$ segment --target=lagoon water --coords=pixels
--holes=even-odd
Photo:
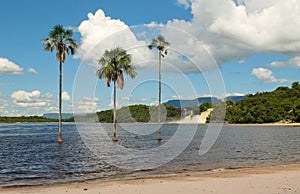
[[[179,150],[178,154],[171,160],[163,163],[155,168],[149,168],[150,161],[163,161],[167,158],[166,149],[154,157],[146,155],[135,156],[136,151],[143,152],[149,154],[151,150],[155,150],[169,143],[175,135],[179,127],[179,124],[166,124],[162,126],[162,134],[163,140],[159,145],[156,139],[157,135],[155,131],[157,124],[121,124],[118,129],[119,142],[113,146],[131,150],[131,152],[122,153],[107,145],[111,144],[111,139],[97,135],[100,127],[96,124],[88,124],[86,128],[92,134],[87,139],[79,128],[74,124],[63,124],[63,144],[57,144],[57,123],[44,123],[42,124],[0,124],[0,186],[27,185],[47,184],[95,179],[114,179],[130,177],[135,177],[166,173],[174,173],[187,170],[205,171],[218,168],[234,168],[277,165],[294,164],[300,163],[300,127],[286,126],[232,126],[224,125],[216,141],[207,153],[199,156],[199,148],[204,137],[208,125],[180,125],[181,129],[188,131],[194,130],[193,136],[184,147],[183,151]],[[101,124],[101,128],[107,133],[107,137],[111,137],[112,124]],[[137,134],[127,130],[128,129],[144,129],[141,131],[150,133]],[[138,168],[123,168],[125,163],[132,164]],[[93,146],[98,148],[99,153],[94,151]],[[181,145],[170,145],[174,147]]]

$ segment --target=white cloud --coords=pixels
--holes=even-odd
[[[227,94],[222,94],[218,96],[219,99],[223,99],[223,101],[226,97],[235,96],[246,96],[246,94],[240,93],[225,93]]]
[[[94,97],[95,98],[89,97],[84,97],[78,101],[74,102],[73,103],[73,112],[77,114],[80,113],[94,113],[98,111],[98,103],[101,101],[98,98]]]
[[[300,27],[300,22],[297,17],[300,13],[299,7],[300,3],[298,0],[283,1],[273,0],[262,1],[258,0],[245,1],[245,6],[235,6],[235,4],[230,1],[212,0],[214,2],[218,3],[220,8],[219,13],[213,12],[214,21],[211,22],[208,28],[209,32],[218,34],[221,37],[225,39],[230,40],[237,46],[247,48],[253,51],[287,53],[293,54],[300,51],[300,30],[296,26]],[[212,5],[212,10],[219,10],[214,7],[217,5]],[[208,5],[206,2],[203,6]]]
[[[89,13],[88,16],[88,20],[83,21],[78,28],[78,29],[81,34],[81,44],[78,50],[78,53],[76,57],[80,58],[84,64],[95,66],[99,66],[97,63],[98,59],[102,56],[105,50],[109,50],[118,47],[120,47],[127,50],[129,54],[132,54],[132,62],[139,66],[140,61],[144,60],[152,56],[152,54],[146,46],[146,43],[142,41],[138,41],[136,37],[126,24],[122,21],[105,16],[105,14],[102,10],[98,10],[95,14]]]
[[[68,92],[64,91],[63,93],[62,91],[62,100],[65,101],[70,101],[71,99],[70,94],[69,96]]]
[[[28,92],[21,90],[17,91],[16,91],[11,94],[11,98],[12,98],[15,105],[19,107],[25,108],[29,107],[33,108],[37,108],[44,107],[50,104],[53,100],[52,95],[48,94],[47,94],[44,96],[42,96],[40,91],[36,90],[32,91],[33,92]]]
[[[97,66],[97,61],[102,55],[105,49],[109,49],[119,46],[127,50],[133,57],[133,64],[140,68],[152,67],[149,63],[157,60],[156,52],[149,52],[145,45],[160,33],[171,43],[168,56],[163,59],[164,65],[163,71],[174,71],[182,73],[193,73],[210,69],[217,68],[224,63],[234,60],[241,60],[259,52],[265,52],[286,54],[292,56],[300,52],[300,20],[298,19],[300,14],[300,1],[296,0],[283,1],[277,0],[237,0],[177,0],[178,4],[186,6],[190,5],[192,17],[191,21],[180,20],[176,19],[169,21],[165,25],[152,22],[143,26],[144,30],[137,28],[130,28],[122,21],[105,16],[103,10],[98,10],[95,14],[89,13],[88,19],[82,22],[78,28],[82,38],[81,39],[82,44],[78,51],[78,57],[86,64]],[[157,28],[156,33],[148,33]],[[145,29],[149,30],[145,34]],[[182,56],[187,60],[182,60]]]
[[[285,1],[275,0],[268,0],[264,1],[258,0],[247,0],[239,1],[237,6],[234,1],[225,0],[196,0],[192,2],[192,13],[193,17],[191,21],[175,20],[168,22],[167,26],[176,27],[194,35],[197,39],[202,41],[205,46],[210,50],[212,55],[220,65],[226,62],[237,59],[239,60],[258,52],[271,52],[287,54],[292,56],[296,53],[300,53],[300,20],[298,19],[300,14],[300,1],[296,0]],[[172,37],[172,33],[166,33],[165,37],[172,40],[171,42],[176,41],[176,44],[180,45],[180,41],[183,47],[187,45],[187,40],[176,37]],[[202,52],[197,52],[200,57]]]
[[[116,102],[116,108],[118,109],[122,107],[123,105],[124,104],[120,104],[123,102],[117,101]],[[114,106],[113,98],[110,103],[109,102],[108,107],[113,108]],[[126,105],[128,105],[127,102]]]
[[[1,95],[1,92],[0,94],[0,114],[1,116],[6,115],[10,114],[9,113],[9,103],[5,96]]]
[[[140,103],[147,102],[149,101],[145,98],[141,98],[134,100],[137,102],[142,102]]]
[[[212,97],[217,97],[212,95],[213,94],[202,94],[204,95],[199,95],[183,96],[177,96],[179,95],[175,96],[174,96],[169,97],[173,100],[194,100],[198,98],[203,98]]]
[[[0,58],[0,73],[8,74],[19,75],[23,74],[23,68],[22,68],[16,64],[12,62],[5,58]]]
[[[30,73],[37,74],[39,73],[33,68],[28,68],[28,70],[26,70]]]
[[[274,76],[272,71],[264,68],[254,68],[252,71],[252,75],[256,76],[258,79],[264,83],[278,83],[276,82],[283,83],[290,83],[291,81],[284,79],[279,79]]]
[[[124,96],[120,98],[122,99],[120,100],[129,101],[130,99],[130,97],[126,96]]]
[[[283,62],[277,61],[273,62],[270,64],[269,65],[269,66],[276,67],[300,67],[300,57],[293,57],[295,58],[291,58],[289,61]]]
[[[186,9],[188,9],[191,5],[191,1],[189,0],[177,0],[177,4],[184,7]]]
[[[264,1],[258,0],[237,0],[239,1],[239,5],[243,5],[245,6],[248,13],[255,12],[261,12],[265,9],[272,7],[275,4],[280,3],[281,0],[262,0]]]

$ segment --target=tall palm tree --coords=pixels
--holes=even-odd
[[[168,53],[166,47],[170,45],[161,34],[157,37],[157,39],[153,39],[150,45],[148,45],[148,47],[151,51],[154,47],[155,48],[158,50],[159,57],[158,74],[159,84],[158,101],[158,138],[157,136],[158,141],[161,141],[162,137],[161,139],[161,57],[165,57]]]
[[[77,43],[76,42],[73,38],[73,31],[69,29],[65,29],[64,27],[60,25],[56,25],[49,33],[48,37],[42,40],[44,46],[44,50],[52,52],[54,50],[56,50],[56,60],[59,61],[59,116],[58,137],[58,143],[62,143],[62,91],[62,65],[65,61],[66,59],[66,55],[69,54],[73,55],[78,47]]]
[[[117,47],[117,48],[105,51],[102,57],[98,60],[98,64],[102,66],[98,71],[97,69],[97,75],[99,79],[105,78],[107,88],[108,87],[110,87],[111,80],[113,82],[114,88],[114,102],[113,107],[114,105],[113,120],[113,135],[112,139],[113,143],[118,141],[116,134],[116,89],[117,85],[120,89],[123,89],[124,85],[123,71],[133,79],[137,74],[134,67],[130,65],[131,61],[131,55],[127,54],[126,50],[120,49],[122,48]]]

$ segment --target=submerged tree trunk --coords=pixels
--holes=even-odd
[[[158,99],[158,138],[157,136],[158,141],[161,141],[162,137],[161,139],[161,54],[162,54],[160,50],[159,53],[159,70],[158,68],[159,74],[159,84]]]
[[[60,60],[59,71],[59,116],[58,133],[58,143],[62,143],[63,142],[62,137],[62,63]]]
[[[113,120],[113,135],[112,140],[113,142],[117,142],[118,140],[116,134],[116,126],[117,128],[116,123],[116,82],[114,79],[114,105]]]

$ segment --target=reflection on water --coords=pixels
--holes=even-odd
[[[204,155],[199,156],[199,147],[204,136],[207,126],[205,125],[199,125],[192,141],[180,155],[168,163],[151,170],[140,169],[140,171],[135,171],[123,169],[113,166],[114,162],[110,162],[107,158],[121,162],[123,157],[103,147],[104,155],[109,156],[105,158],[94,154],[89,150],[81,138],[74,124],[64,124],[63,133],[64,143],[60,144],[56,144],[57,136],[57,124],[14,124],[10,125],[0,125],[0,186],[9,185],[23,185],[75,181],[98,178],[103,179],[131,176],[142,176],[147,174],[160,173],[172,173],[187,169],[188,170],[207,170],[217,168],[234,168],[250,166],[260,166],[286,164],[300,163],[300,127],[290,127],[270,126],[266,127],[250,126],[224,126],[218,139],[210,151]],[[156,139],[156,133],[140,136],[135,133],[130,133],[123,129],[121,124],[118,133],[120,141],[117,143],[126,148],[134,150],[145,150],[154,149],[159,146]],[[176,132],[178,125],[164,125],[162,131],[163,139],[163,144],[172,138]],[[158,125],[148,124],[128,124],[132,128],[139,128],[150,129]],[[103,124],[104,128],[106,129],[109,136],[111,135],[111,124]],[[196,126],[194,125],[181,125],[188,131]],[[90,141],[97,142],[102,141],[96,136]],[[130,164],[131,155],[129,154],[125,157]],[[138,158],[142,161],[146,164],[148,162],[143,158]],[[97,130],[91,127],[89,131]],[[161,160],[166,156],[161,155]],[[135,161],[131,161],[133,165]]]

